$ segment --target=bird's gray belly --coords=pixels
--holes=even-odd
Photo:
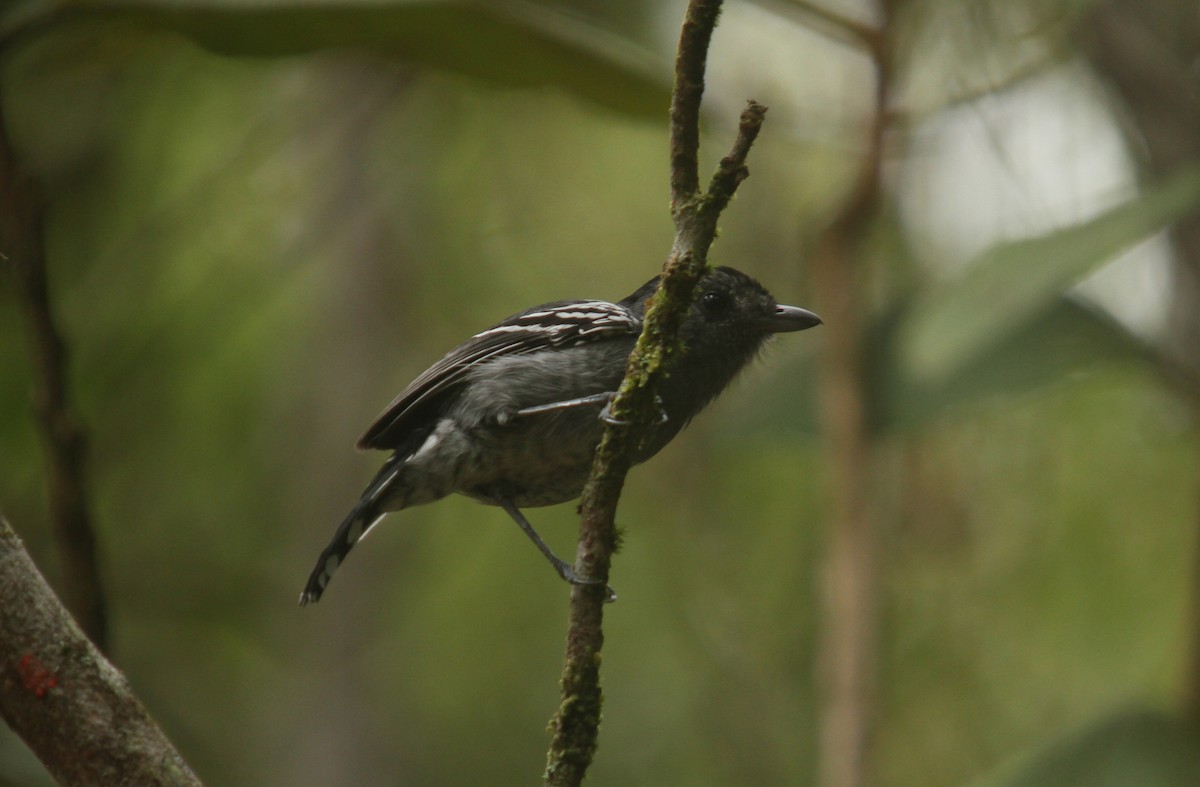
[[[478,461],[472,471],[465,473],[458,492],[483,502],[498,505],[503,497],[518,507],[534,507],[558,504],[575,499],[580,495],[588,477],[602,428],[597,406],[515,418],[500,428],[494,426],[478,435]]]

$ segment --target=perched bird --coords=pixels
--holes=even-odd
[[[658,276],[618,303],[595,300],[558,301],[531,308],[471,337],[412,381],[361,436],[357,447],[392,452],[321,554],[300,597],[301,606],[318,600],[349,551],[386,514],[458,493],[504,509],[539,548],[565,581],[590,584],[591,579],[576,577],[570,564],[555,556],[518,509],[551,505],[578,498],[587,479],[611,401],[624,375],[627,360],[641,330],[647,303],[659,284]],[[746,274],[725,266],[709,271],[698,284],[694,302],[681,327],[682,348],[658,388],[661,420],[651,428],[633,462],[641,463],[657,453],[736,376],[773,334],[808,329],[821,323],[820,317],[802,308],[780,305],[762,285]]]

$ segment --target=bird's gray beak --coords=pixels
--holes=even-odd
[[[803,330],[822,324],[821,318],[813,312],[799,307],[784,305],[778,305],[773,316],[768,321],[768,328],[773,332],[791,332]]]

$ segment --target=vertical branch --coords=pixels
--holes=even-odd
[[[108,646],[104,596],[97,563],[96,544],[86,501],[84,464],[86,443],[82,429],[71,413],[67,378],[66,347],[52,315],[46,269],[44,208],[34,181],[21,170],[11,145],[3,113],[0,107],[0,254],[7,259],[17,284],[18,298],[27,324],[34,371],[33,407],[42,432],[46,455],[48,504],[52,531],[57,542],[61,563],[64,600],[86,633],[103,650]]]
[[[612,415],[626,425],[605,428],[580,505],[580,532],[575,572],[603,583],[572,586],[560,705],[550,725],[552,733],[545,774],[546,785],[580,785],[596,751],[602,699],[599,676],[603,640],[602,619],[612,554],[618,542],[614,515],[633,452],[646,428],[659,416],[654,394],[666,363],[677,350],[677,334],[690,305],[695,286],[707,268],[707,252],[715,237],[717,219],[748,172],[744,161],[765,117],[766,108],[752,101],[742,115],[738,135],[730,154],[722,160],[706,191],[700,194],[698,169],[699,115],[708,45],[720,10],[721,0],[690,0],[681,32],[670,116],[671,201],[676,234],[659,287],[646,316],[644,327],[627,365],[626,375],[611,406]]]
[[[893,79],[890,25],[896,2],[883,2],[883,18],[876,34],[855,36],[867,46],[875,71],[874,99],[866,149],[849,191],[820,239],[813,263],[813,284],[817,301],[826,318],[827,336],[819,391],[828,448],[832,460],[833,508],[825,569],[824,608],[818,667],[824,692],[822,700],[818,783],[826,787],[858,787],[868,782],[867,759],[874,704],[878,617],[878,545],[871,512],[873,441],[869,419],[871,407],[866,361],[865,279],[859,246],[877,212],[882,196],[882,165],[890,116],[888,111]]]
[[[699,190],[698,150],[699,146],[699,114],[704,85],[707,52],[720,10],[720,3],[693,3],[689,4],[682,26],[675,64],[675,76],[670,109],[670,183],[672,214],[678,222],[679,212],[684,204],[695,197]]]

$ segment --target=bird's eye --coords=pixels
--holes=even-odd
[[[730,308],[731,300],[727,293],[716,291],[710,291],[702,294],[700,300],[700,306],[703,313],[710,318],[714,318],[722,316]]]

